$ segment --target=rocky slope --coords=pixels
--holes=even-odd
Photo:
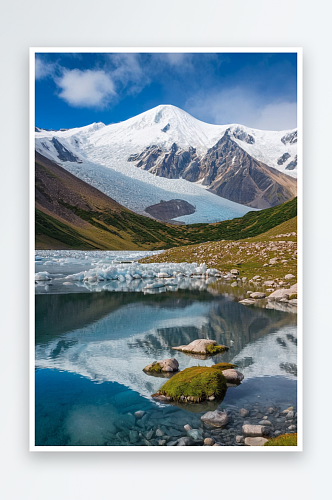
[[[198,182],[205,186],[214,193],[222,197],[241,204],[260,209],[278,205],[296,196],[296,180],[268,166],[252,157],[234,141],[234,137],[238,137],[228,128],[219,141],[202,157],[198,156],[195,149],[191,147],[187,150],[180,148],[174,143],[169,152],[158,146],[149,146],[142,153],[130,156],[128,160],[138,168],[146,170],[152,174],[172,179],[182,178],[192,182]],[[241,140],[250,141],[254,140],[252,136],[241,136]],[[292,168],[292,163],[286,168]]]

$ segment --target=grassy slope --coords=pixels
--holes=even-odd
[[[156,249],[164,249],[208,241],[227,240],[236,240],[256,236],[296,216],[297,204],[296,198],[281,205],[257,212],[249,212],[243,217],[213,224],[175,225],[162,223],[134,213],[123,207],[96,189],[72,175],[61,167],[39,155],[36,158],[36,248],[61,249],[111,249],[115,250]]]
[[[195,262],[199,263],[204,262],[209,266],[216,268],[222,271],[229,271],[234,268],[238,269],[240,273],[240,277],[246,277],[249,279],[256,275],[260,275],[263,279],[281,278],[288,274],[297,275],[297,259],[294,253],[297,249],[296,240],[296,236],[283,236],[286,234],[297,232],[297,216],[281,224],[258,236],[236,241],[229,241],[225,240],[214,242],[210,241],[202,244],[173,248],[157,256],[143,259],[142,262]],[[280,259],[275,264],[266,266],[262,266],[276,256]],[[288,260],[284,264],[282,260]],[[293,242],[291,245],[287,242]]]

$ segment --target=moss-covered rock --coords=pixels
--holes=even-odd
[[[292,293],[294,294],[289,295],[288,300],[297,299],[297,293]]]
[[[218,354],[226,351],[226,346],[218,345],[208,345],[206,348],[206,353],[210,355]]]
[[[175,347],[172,347],[173,350],[177,350],[183,352],[187,354],[208,356],[224,352],[229,350],[229,348],[225,346],[221,345],[217,345],[217,343],[215,340],[205,339],[198,339],[193,341],[187,345],[183,345]]]
[[[227,389],[227,384],[221,370],[208,367],[195,366],[186,369],[173,376],[170,380],[163,385],[157,393],[152,396],[157,399],[161,396],[169,398],[174,401],[185,402],[190,402],[197,403],[209,399],[223,399]]]
[[[268,440],[268,442],[263,446],[297,446],[297,436],[296,432],[291,434],[284,434]]]
[[[160,361],[155,361],[144,368],[143,369],[144,372],[154,375],[157,374],[166,373],[170,373],[178,371],[179,367],[179,365],[178,361],[174,358],[171,358]]]
[[[238,367],[238,365],[230,363],[222,362],[217,364],[216,364],[211,367],[212,368],[218,369],[222,371],[225,370],[232,369]]]

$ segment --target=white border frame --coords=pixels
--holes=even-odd
[[[215,453],[232,452],[283,452],[287,451],[298,452],[303,451],[303,52],[302,47],[154,47],[30,47],[29,76],[29,451],[37,452],[80,452],[84,451],[97,452],[171,452]],[[297,234],[298,260],[298,312],[297,325],[298,335],[297,358],[298,362],[297,395],[297,428],[298,442],[297,447],[233,447],[229,446],[221,447],[155,447],[133,446],[124,447],[118,446],[107,447],[103,446],[36,446],[35,441],[35,294],[34,283],[35,267],[34,263],[35,245],[35,200],[34,196],[35,182],[35,53],[71,53],[87,53],[218,53],[297,53],[297,118],[298,140],[298,183],[297,187],[298,205],[298,230]]]

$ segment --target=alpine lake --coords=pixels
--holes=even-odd
[[[297,408],[297,311],[273,307],[264,299],[254,306],[242,305],[228,282],[217,278],[204,279],[182,275],[181,279],[171,282],[165,281],[163,286],[147,288],[146,283],[153,283],[153,279],[121,279],[73,280],[71,276],[114,263],[118,266],[133,265],[150,252],[98,252],[36,251],[35,276],[35,446],[177,446],[180,438],[188,436],[184,426],[188,424],[195,432],[191,432],[192,446],[202,446],[205,438],[210,437],[221,446],[244,446],[239,437],[244,423],[257,424],[268,417],[272,436],[289,432],[290,424],[296,432],[296,419],[288,422],[282,412],[289,407]],[[228,388],[224,400],[198,403],[180,403],[162,404],[151,397],[168,379],[164,376],[149,375],[142,369],[153,361],[176,357],[180,370],[193,366],[211,366],[220,362],[234,363],[245,378],[240,385]],[[230,348],[227,352],[200,359],[171,349],[176,346],[187,344],[197,339],[211,339]],[[203,414],[218,408],[227,412],[230,422],[222,429],[205,426],[200,419]],[[247,409],[246,416],[240,416],[240,409]],[[236,293],[241,295],[241,283]]]

